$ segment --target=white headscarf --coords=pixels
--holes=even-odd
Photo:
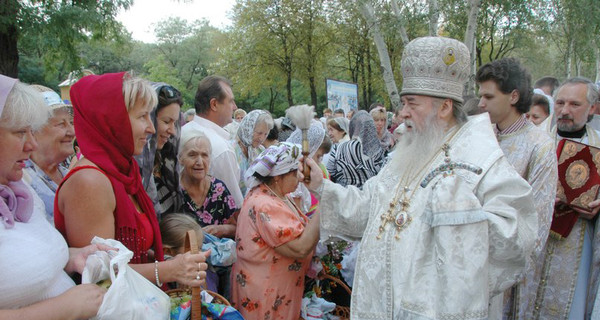
[[[317,151],[322,143],[325,136],[325,131],[322,125],[319,121],[315,120],[311,120],[311,123],[307,133],[309,144],[309,157],[313,158],[313,156]],[[296,129],[290,136],[286,141],[298,145],[302,145],[302,129]]]
[[[249,162],[253,161],[257,155],[261,151],[257,148],[254,148],[252,145],[255,127],[258,119],[261,115],[266,114],[270,114],[264,110],[253,110],[248,113],[243,119],[240,123],[237,131],[237,135],[239,139],[242,143],[248,150],[248,158]]]
[[[249,190],[259,185],[262,182],[253,175],[257,173],[262,177],[272,177],[282,175],[298,168],[299,162],[300,148],[292,143],[282,142],[268,148],[259,155],[256,158],[245,173],[246,184]]]

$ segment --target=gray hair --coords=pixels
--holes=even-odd
[[[0,117],[0,127],[8,129],[13,129],[31,127],[34,131],[42,128],[46,123],[51,114],[42,96],[38,91],[26,84],[17,81],[6,99],[5,107]]]
[[[441,107],[442,103],[447,99],[450,99],[452,102],[452,110],[453,116],[457,122],[458,125],[462,125],[466,123],[468,119],[467,117],[467,113],[465,111],[463,107],[463,103],[451,98],[445,98],[431,97],[435,100],[434,101],[438,103],[437,108]]]
[[[267,112],[267,113],[260,114],[256,120],[255,126],[261,123],[265,123],[267,125],[269,132],[274,126],[274,121],[270,113]]]
[[[196,113],[195,109],[191,109],[187,110],[184,114],[184,117],[187,118],[188,116],[192,116],[196,115]]]
[[[207,142],[208,144],[209,150],[209,154],[212,154],[212,146],[209,138],[202,132],[196,131],[197,132],[193,132],[193,134],[185,136],[182,136],[181,139],[178,152],[178,160],[179,158],[180,162],[182,157],[188,149],[191,144],[191,143],[195,143],[199,140],[203,140]]]
[[[599,95],[599,91],[597,86],[590,80],[584,77],[574,77],[568,79],[555,91],[553,99],[555,100],[557,99],[557,95],[561,88],[569,84],[573,85],[578,84],[583,84],[587,86],[586,100],[590,105],[594,105],[598,101]]]

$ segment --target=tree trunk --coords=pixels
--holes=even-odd
[[[470,56],[470,75],[463,92],[463,95],[475,95],[475,75],[477,67],[475,38],[475,34],[477,29],[477,16],[478,16],[481,3],[481,0],[469,0],[469,9],[467,26],[465,32],[464,42],[469,50]]]
[[[429,35],[432,36],[437,36],[438,27],[439,15],[439,9],[437,0],[428,0],[429,12]]]
[[[397,28],[398,34],[403,43],[405,47],[410,41],[405,28],[403,22],[402,14],[397,2],[399,0],[392,0],[391,2],[393,11],[396,16],[398,20],[398,26]]]
[[[568,42],[566,54],[566,71],[567,79],[571,78],[572,76],[571,66],[572,64],[573,44],[574,40],[572,38],[568,40]]]
[[[600,82],[600,42],[599,44],[597,40],[596,43],[595,51],[596,63],[596,75],[595,82]]]
[[[377,21],[374,15],[372,5],[366,0],[358,0],[359,9],[365,18],[369,27],[370,32],[374,39],[375,44],[379,54],[380,62],[380,66],[382,70],[383,77],[390,100],[392,109],[395,110],[401,106],[399,93],[395,82],[387,47]]]
[[[15,78],[18,78],[18,64],[19,60],[18,49],[18,40],[17,15],[19,6],[19,2],[16,0],[0,0],[0,17],[2,17],[0,24],[0,74]]]

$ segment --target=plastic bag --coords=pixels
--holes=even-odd
[[[105,295],[97,315],[94,319],[103,320],[120,320],[124,319],[137,320],[155,319],[160,320],[169,319],[170,307],[169,297],[159,288],[128,266],[128,263],[134,254],[118,241],[96,237],[92,240],[92,244],[103,244],[120,249],[116,251],[99,251],[88,257],[82,276],[82,283],[96,283],[109,277],[112,282]]]
[[[224,267],[232,265],[236,261],[237,257],[236,248],[236,242],[231,239],[225,238],[219,238],[215,236],[208,233],[204,233],[204,238],[202,247],[202,251],[206,251],[211,250],[211,254],[207,261],[209,265],[214,266]]]

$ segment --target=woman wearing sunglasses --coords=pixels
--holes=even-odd
[[[150,115],[156,130],[154,134],[150,135],[141,155],[136,157],[139,164],[144,188],[154,203],[155,211],[159,217],[163,214],[175,212],[181,205],[177,196],[179,188],[179,182],[177,154],[181,128],[180,112],[183,101],[181,93],[175,88],[165,83],[152,83],[158,97],[158,102],[157,106]]]

